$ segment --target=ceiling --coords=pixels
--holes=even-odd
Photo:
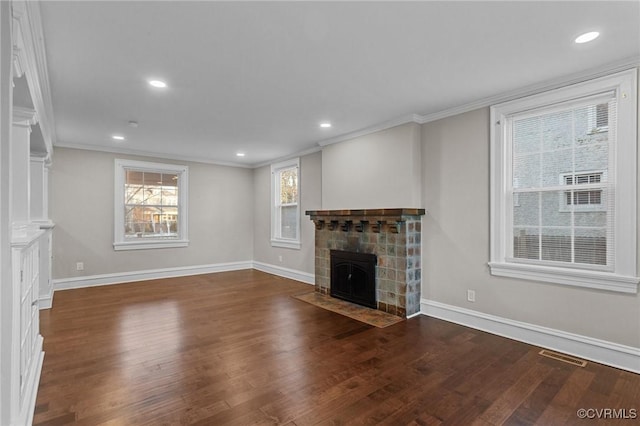
[[[433,2],[239,2],[141,1],[71,2],[43,1],[41,9],[55,124],[56,145],[246,166],[254,166],[291,155],[318,149],[319,144],[413,115],[429,115],[547,82],[640,57],[640,1]],[[591,43],[579,45],[572,42],[578,34],[597,29],[602,35]],[[155,90],[146,83],[149,78],[164,79],[169,87]],[[111,140],[113,134],[125,135],[126,141]],[[331,121],[332,128],[319,128],[322,121]],[[138,128],[129,127],[129,120],[139,122]]]

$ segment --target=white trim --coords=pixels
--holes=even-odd
[[[515,263],[489,262],[492,275],[523,279],[554,283],[573,286],[591,288],[615,292],[628,293],[638,293],[638,285],[640,282],[640,278],[624,276],[600,271],[581,270],[569,268],[545,266],[521,263]]]
[[[640,56],[635,56],[608,64],[604,66],[550,80],[493,96],[480,99],[476,101],[445,110],[421,116],[419,121],[423,124],[458,115],[475,110],[488,107],[494,104],[501,103],[551,90],[565,86],[583,82],[588,80],[631,69],[640,66]]]
[[[52,308],[53,303],[54,291],[53,285],[51,285],[50,288],[50,293],[46,295],[42,296],[39,296],[38,301],[38,306],[39,310],[49,309]]]
[[[129,149],[120,147],[113,147],[89,145],[60,141],[55,144],[55,147],[71,149],[75,149],[108,153],[127,155],[133,155],[148,158],[171,161],[183,161],[194,162],[204,164],[210,164],[230,167],[249,168],[255,168],[251,165],[230,162],[226,162],[213,160],[201,157],[195,157],[179,154],[163,153],[140,150]]]
[[[39,386],[45,353],[42,351],[43,345],[43,336],[38,335],[36,344],[37,348],[36,353],[38,354],[36,359],[32,360],[33,368],[30,372],[29,379],[29,383],[26,383],[25,394],[22,400],[22,406],[15,425],[31,425],[33,422],[34,413],[36,402],[37,393]]]
[[[205,265],[200,265],[146,270],[88,276],[57,279],[53,280],[54,291],[98,286],[150,280],[157,279],[178,277],[221,272],[251,269],[253,265],[251,261],[234,262]]]
[[[274,247],[286,248],[293,249],[298,249],[298,251],[301,247],[301,242],[296,240],[289,240],[272,238],[270,241],[271,241],[271,246]]]
[[[253,261],[253,269],[267,273],[287,278],[311,285],[315,285],[315,275],[310,273],[278,266],[261,262]]]
[[[123,250],[154,249],[171,248],[187,247],[189,244],[189,240],[177,240],[171,239],[163,240],[156,238],[150,238],[149,241],[134,241],[114,242],[113,244],[114,250],[118,251]]]
[[[24,71],[35,110],[38,112],[40,127],[44,140],[47,153],[46,158],[50,159],[56,139],[54,116],[44,40],[39,2],[13,0],[12,5],[13,17],[17,25],[17,53],[20,63]]]
[[[462,325],[519,341],[573,355],[582,358],[630,371],[640,374],[640,348],[629,346],[554,329],[500,317],[421,298],[421,314]]]
[[[114,250],[130,250],[187,247],[189,243],[188,234],[188,195],[189,185],[188,181],[189,167],[185,165],[166,163],[158,163],[116,158],[114,162],[114,237],[113,244]],[[125,216],[124,212],[125,192],[125,178],[126,170],[147,171],[158,173],[170,172],[178,174],[178,202],[177,206],[178,212],[178,233],[177,238],[170,238],[154,237],[128,240],[125,236]]]
[[[250,168],[257,168],[269,165],[274,163],[278,163],[287,161],[292,159],[301,157],[315,153],[321,151],[322,149],[319,145],[311,148],[296,152],[296,153],[271,160],[258,163],[254,163]]]
[[[634,56],[596,68],[550,80],[493,96],[484,98],[452,108],[422,115],[418,113],[409,114],[355,131],[324,140],[317,141],[317,146],[288,155],[271,160],[250,164],[220,161],[199,157],[193,157],[185,155],[136,150],[119,147],[111,147],[88,145],[58,141],[54,143],[56,147],[151,157],[162,159],[194,162],[207,164],[254,169],[268,165],[274,162],[279,162],[321,151],[322,147],[367,135],[404,124],[411,123],[423,124],[458,115],[475,110],[488,107],[494,104],[504,102],[596,78],[613,73],[628,70],[640,66],[640,56]]]
[[[377,132],[399,126],[404,124],[411,123],[423,124],[425,122],[423,117],[418,114],[409,114],[371,126],[355,131],[317,142],[320,147],[322,147],[341,142],[368,135]]]

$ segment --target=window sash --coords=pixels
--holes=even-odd
[[[564,173],[560,185],[544,184],[556,179],[553,168],[582,168],[589,157],[598,157],[599,152],[589,146],[606,147],[605,167],[611,169],[614,165],[608,159],[614,155],[615,131],[610,132],[604,141],[596,139],[585,139],[588,149],[580,146],[580,127],[588,134],[592,110],[596,111],[599,104],[614,105],[607,108],[609,129],[615,127],[615,103],[612,91],[604,95],[588,96],[521,113],[515,113],[505,118],[507,131],[505,141],[512,156],[507,167],[510,177],[507,187],[508,197],[517,201],[506,206],[507,221],[511,223],[506,230],[507,243],[505,257],[506,261],[561,265],[569,265],[574,268],[613,270],[614,262],[612,229],[614,212],[612,204],[597,210],[590,207],[601,206],[602,194],[610,184],[602,181],[603,172],[578,172]],[[575,214],[593,216],[592,220],[600,222],[603,215],[606,219],[606,226],[589,227],[589,232],[575,223]],[[523,226],[515,216],[534,216],[536,220]],[[560,207],[556,204],[555,197],[543,195],[556,192],[560,198]],[[524,188],[513,188],[515,182],[519,185],[523,180],[529,185]],[[591,193],[594,199],[598,198],[599,203],[591,203]],[[551,162],[549,167],[544,161],[546,156]],[[533,166],[525,160],[534,159]],[[523,204],[523,196],[530,201]]]

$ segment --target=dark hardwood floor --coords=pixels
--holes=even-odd
[[[452,425],[516,425],[615,424],[611,419],[578,419],[577,409],[625,409],[629,418],[640,406],[640,376],[594,363],[581,368],[538,355],[539,348],[431,318],[420,316],[381,330],[294,299],[291,295],[312,290],[312,286],[250,270],[56,292],[53,309],[41,312],[41,327],[46,355],[37,399],[34,425],[179,425],[272,424],[303,425],[325,424]],[[639,420],[618,420],[618,424],[633,424]]]

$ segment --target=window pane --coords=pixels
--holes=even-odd
[[[280,208],[281,216],[281,230],[280,234],[281,238],[292,239],[297,239],[297,213],[298,209],[297,206],[284,206]]]
[[[606,250],[607,246],[606,229],[586,229],[576,229],[575,244],[575,262],[578,263],[603,265],[607,264]]]
[[[560,226],[564,227],[572,225],[572,212],[570,207],[566,209],[566,198],[563,191],[550,191],[541,193],[541,220],[540,224],[547,227]]]
[[[162,205],[162,187],[155,185],[145,185],[145,200],[144,204],[149,205]]]
[[[145,231],[144,207],[138,206],[131,206],[127,205],[125,208],[125,237],[130,238],[142,237]]]
[[[541,154],[514,154],[513,163],[513,173],[514,187],[525,188],[536,188],[540,186],[541,173],[540,170],[540,164]]]
[[[280,203],[283,204],[297,203],[298,199],[297,168],[292,168],[280,172]]]
[[[161,173],[147,172],[143,172],[143,182],[145,186],[152,186],[156,185],[161,184]]]
[[[563,262],[571,262],[572,242],[571,227],[562,227],[560,228],[541,228],[541,260]]]
[[[527,226],[538,226],[540,222],[540,201],[538,193],[519,193],[519,205],[514,207],[514,226],[518,227]]]
[[[532,259],[539,260],[539,243],[540,241],[538,228],[514,228],[514,244],[513,249],[515,258]]]
[[[144,186],[136,184],[127,184],[125,187],[125,204],[142,204],[144,201]]]

